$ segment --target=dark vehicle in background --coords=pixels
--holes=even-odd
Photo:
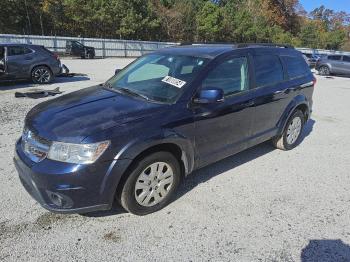
[[[129,212],[139,215],[143,215],[159,210],[169,203],[182,179],[193,171],[270,139],[278,149],[289,150],[297,146],[301,139],[302,131],[312,112],[312,97],[315,79],[300,52],[291,47],[251,44],[231,45],[190,45],[163,49],[139,58],[103,84],[80,90],[37,105],[27,114],[22,137],[17,141],[14,160],[21,182],[29,193],[44,207],[54,212],[69,213],[80,213],[110,209],[115,199]]]
[[[306,56],[309,66],[312,68],[314,68],[316,64],[316,63],[320,58],[320,56],[314,54],[304,53],[302,53]]]
[[[77,41],[73,41],[67,40],[66,43],[66,55],[75,56],[82,57],[80,58],[86,59],[84,58],[93,59],[95,56],[95,48],[93,47],[86,46],[81,43]]]
[[[323,75],[327,76],[332,74],[337,75],[350,75],[350,56],[348,55],[327,55],[318,60],[316,64],[316,70],[320,73],[318,74]]]
[[[55,76],[61,74],[61,63],[58,56],[42,46],[37,45],[9,43],[11,44],[0,44],[0,80],[7,80],[30,79],[37,84],[46,84],[51,82]]]

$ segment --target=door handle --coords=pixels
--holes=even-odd
[[[25,57],[25,60],[32,60],[34,58],[30,57]]]

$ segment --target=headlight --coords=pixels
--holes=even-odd
[[[110,141],[104,141],[99,143],[87,144],[76,144],[57,142],[52,142],[49,151],[47,158],[58,161],[70,163],[81,164],[87,164],[94,163],[102,154],[106,150],[110,143]]]

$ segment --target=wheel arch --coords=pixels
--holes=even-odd
[[[293,99],[287,107],[280,120],[279,119],[278,128],[278,135],[282,134],[286,124],[291,115],[297,110],[301,110],[305,117],[305,121],[307,121],[310,117],[310,108],[309,103],[306,97],[302,95],[299,95]]]
[[[155,152],[164,151],[169,152],[174,155],[179,162],[182,172],[182,177],[184,177],[192,171],[194,167],[194,153],[193,148],[188,140],[176,137],[178,138],[166,139],[162,139],[149,141],[135,142],[130,143],[126,146],[117,154],[106,175],[100,189],[100,193],[103,192],[108,184],[113,185],[109,194],[109,203],[111,204],[113,201],[116,193],[120,192],[121,187],[123,186],[131,170],[139,160],[147,155]],[[121,169],[118,166],[118,161],[122,162],[126,160],[128,165]]]
[[[29,77],[31,77],[33,71],[36,67],[43,66],[47,67],[51,72],[52,74],[52,76],[54,76],[52,68],[47,64],[43,63],[37,63],[39,64],[35,64],[31,66],[29,73]]]
[[[327,67],[328,68],[330,73],[333,73],[334,69],[333,71],[333,67],[332,64],[327,62],[328,63],[323,63],[319,65],[318,66],[317,70],[319,71],[321,67]]]

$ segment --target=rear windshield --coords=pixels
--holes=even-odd
[[[106,82],[105,86],[119,92],[125,93],[129,95],[133,94],[154,101],[168,103],[174,103],[188,83],[192,81],[205,66],[208,63],[209,59],[197,57],[165,54],[149,54],[138,59],[115,76]]]
[[[310,71],[309,67],[305,61],[302,57],[303,56],[281,56],[283,63],[284,61],[289,78],[297,78],[303,76],[304,76],[310,73]]]

